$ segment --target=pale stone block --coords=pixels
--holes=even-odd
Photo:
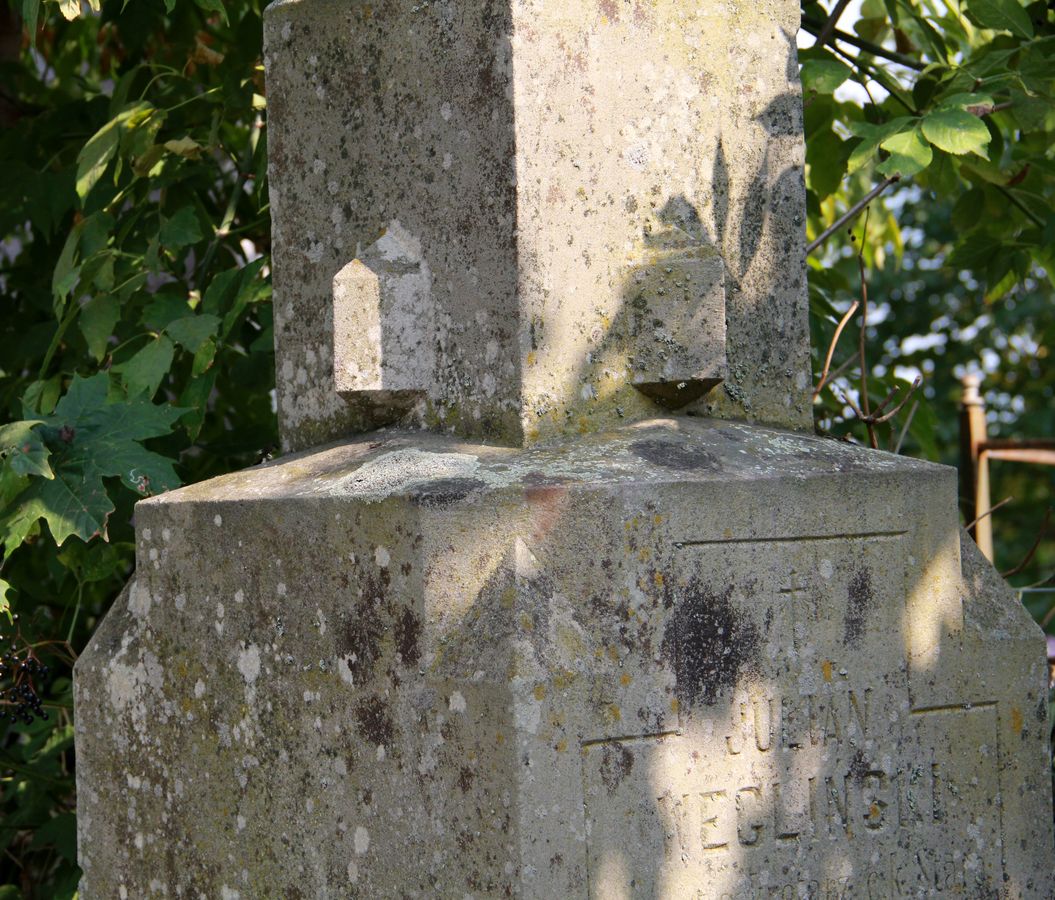
[[[738,424],[684,419],[649,422],[550,446],[519,451],[412,433],[382,433],[173,492],[139,504],[137,580],[107,618],[76,666],[80,854],[84,900],[128,896],[354,897],[463,896],[686,898],[963,896],[1048,898],[1055,894],[1043,637],[1022,606],[941,510],[955,506],[954,471],[822,439]]]
[[[563,0],[471,0],[457,3],[399,0],[371,5],[330,0],[285,0],[269,7],[265,24],[279,418],[285,447],[301,448],[395,421],[522,446],[657,415],[662,404],[697,413],[810,429],[810,380],[805,272],[802,124],[795,46],[799,8],[792,0],[761,0],[753,4]],[[432,372],[418,401],[379,398],[366,382],[345,383],[340,357],[359,358],[369,342],[333,320],[332,278],[368,246],[399,228],[419,250],[421,287],[414,295],[428,321]],[[661,234],[681,241],[681,305],[661,289],[670,262],[652,241]],[[351,346],[334,347],[335,332]]]
[[[369,392],[413,391],[424,394],[435,377],[435,337],[430,295],[431,279],[427,263],[422,259],[419,244],[396,222],[373,246],[338,272],[333,278],[333,333],[335,390],[343,396]]]

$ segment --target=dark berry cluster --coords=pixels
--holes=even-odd
[[[37,717],[43,720],[49,719],[38,691],[49,675],[49,667],[41,663],[28,646],[20,652],[17,644],[11,644],[7,653],[0,656],[0,722],[10,717],[12,722],[20,721],[28,725]]]

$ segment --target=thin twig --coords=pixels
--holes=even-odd
[[[813,399],[816,400],[824,386],[827,380],[832,359],[838,342],[842,332],[849,321],[859,306],[859,302],[855,300],[840,320],[836,328],[831,342],[829,346],[821,376],[817,385],[813,393]]]
[[[1014,196],[1010,190],[1001,185],[994,185],[1005,197],[1010,202],[1020,210],[1031,222],[1038,227],[1044,227],[1045,223],[1022,203],[1019,199]]]
[[[848,394],[844,394],[836,388],[834,384],[830,384],[830,389],[843,404],[850,406],[856,417],[863,418],[863,413],[854,401]]]
[[[897,455],[900,453],[903,442],[906,437],[915,414],[919,406],[919,401],[916,400],[909,411],[908,415],[898,436],[897,441],[892,450],[893,454]]]
[[[871,67],[859,57],[852,55],[836,44],[831,44],[830,49],[836,54],[844,59],[856,69],[855,76],[868,95],[873,106],[877,105],[867,86],[868,79],[874,80],[882,87],[913,116],[918,116],[919,112],[907,101],[901,96],[900,92],[892,90],[888,84],[884,84],[883,79],[879,75],[880,69]],[[884,72],[884,77],[890,77]],[[891,79],[892,84],[895,79]]]
[[[1047,626],[1055,615],[1055,604],[1053,604],[1042,619],[1040,623],[1041,627],[1046,630]],[[1031,585],[1028,587],[1033,588],[1038,587],[1055,578],[1055,574],[1048,576],[1040,582],[1035,585]]]
[[[871,422],[873,425],[886,423],[898,414],[915,392],[922,384],[922,376],[917,376],[905,397],[889,412],[883,415],[879,415],[882,408],[888,402],[890,398],[883,403],[871,416]],[[892,393],[896,393],[897,388]]]
[[[855,352],[836,368],[829,376],[829,384],[837,378],[857,360],[857,354]]]
[[[900,385],[894,385],[886,396],[875,408],[872,412],[872,418],[880,416],[885,408],[889,405],[901,390]]]
[[[888,49],[845,32],[835,29],[832,35],[836,40],[844,42],[873,55],[917,71],[924,71],[926,65],[900,53]],[[820,21],[809,16],[803,16],[801,22],[803,29],[818,37],[824,26]]]
[[[849,4],[850,0],[838,0],[837,4],[828,17],[815,41],[814,48],[822,48],[831,38],[835,31],[839,19]]]
[[[819,247],[831,236],[856,217],[867,208],[868,204],[893,184],[900,181],[900,175],[894,175],[888,177],[874,188],[824,231],[807,246],[807,253],[811,253]]]
[[[1053,511],[1052,507],[1048,507],[1035,540],[1030,549],[1020,563],[1011,569],[1001,573],[1004,579],[1018,574],[1025,569],[1032,560],[1036,552],[1047,534],[1048,529]]]
[[[965,526],[965,529],[969,531],[971,529],[979,522],[983,519],[993,514],[996,510],[1013,501],[1013,496],[1008,496],[991,507],[985,512],[979,515]]]
[[[866,340],[868,309],[868,299],[867,282],[864,259],[864,245],[867,233],[868,213],[866,210],[864,226],[862,232],[861,244],[858,251],[858,263],[861,282],[861,317],[859,335],[860,380],[861,388],[860,395],[861,405],[870,443],[873,449],[878,449],[878,443],[873,424],[869,420],[871,416],[868,391],[868,378],[866,348]]]

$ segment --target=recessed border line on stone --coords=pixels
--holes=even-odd
[[[688,547],[721,545],[729,544],[772,543],[790,543],[810,541],[895,539],[900,538],[908,534],[908,530],[892,530],[846,534],[781,536],[775,537],[749,537],[722,539],[709,539],[674,541],[675,549],[682,549]]]
[[[910,710],[911,715],[917,715],[944,712],[954,712],[961,713],[979,709],[992,708],[997,706],[998,701],[994,700],[989,701],[965,702],[919,707]]]
[[[590,747],[608,743],[626,742],[630,741],[654,739],[676,736],[682,736],[683,732],[679,729],[623,736],[607,737],[586,740],[580,741],[580,745],[583,749]]]

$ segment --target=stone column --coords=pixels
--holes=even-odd
[[[598,897],[686,898],[959,896],[1048,898],[1054,894],[1044,639],[1009,589],[959,534],[954,470],[812,436],[804,278],[801,116],[794,49],[798,4],[655,0],[394,0],[384,3],[299,0],[271,6],[266,31],[280,421],[287,449],[315,448],[138,504],[136,574],[75,668],[82,897]]]

